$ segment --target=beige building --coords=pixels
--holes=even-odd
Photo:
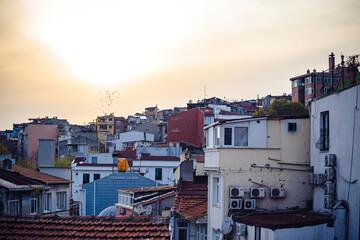
[[[205,163],[204,169],[208,175],[208,239],[218,239],[222,233],[222,223],[225,217],[232,215],[250,214],[255,211],[273,210],[311,207],[312,193],[312,188],[308,183],[308,173],[312,171],[310,167],[310,123],[309,118],[286,118],[265,117],[261,118],[251,118],[218,122],[205,127],[206,136]]]
[[[98,141],[100,142],[102,150],[101,152],[103,152],[106,147],[106,142],[108,134],[109,135],[114,135],[115,131],[114,130],[114,124],[115,118],[113,114],[112,112],[112,114],[99,117],[98,118],[97,116],[95,128],[96,127]]]

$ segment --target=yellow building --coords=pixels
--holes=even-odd
[[[95,129],[96,127],[98,141],[100,142],[101,148],[102,149],[101,152],[104,152],[106,148],[106,144],[107,136],[110,135],[114,135],[115,131],[114,129],[115,127],[115,118],[113,112],[112,114],[103,116],[97,117],[96,122]]]
[[[311,206],[312,194],[312,186],[308,184],[308,174],[313,171],[310,167],[310,123],[309,118],[286,118],[265,117],[261,118],[250,118],[239,120],[232,120],[220,123],[218,122],[205,127],[206,136],[205,163],[204,169],[208,175],[208,235],[209,239],[215,239],[221,234],[219,230],[225,217],[229,215],[268,210],[282,210],[292,208],[304,208]]]

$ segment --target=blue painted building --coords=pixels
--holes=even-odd
[[[162,186],[157,182],[142,176],[138,173],[119,172],[121,173],[114,173],[106,177],[97,180],[87,184],[82,187],[85,191],[86,215],[99,215],[100,212],[106,208],[113,205],[118,202],[118,189],[125,189],[147,187]]]

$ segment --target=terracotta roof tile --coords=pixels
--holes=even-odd
[[[48,184],[65,183],[71,183],[72,181],[58,177],[47,174],[30,169],[25,168],[17,165],[12,165],[12,170],[16,172],[17,172],[25,177],[32,179],[39,182]],[[0,161],[0,167],[2,167],[3,163],[4,162]]]
[[[203,196],[183,196],[177,195],[175,198],[173,211],[187,218],[198,219],[203,217],[207,215],[207,197]]]
[[[81,217],[77,219],[57,217],[48,217],[37,219],[30,217],[8,216],[4,216],[0,218],[0,239],[49,239],[53,240],[58,239],[116,239],[120,238],[125,240],[136,239],[152,239],[156,240],[165,239],[170,239],[170,233],[167,227],[168,223],[162,223],[152,222],[144,218],[136,218],[132,221],[128,218],[99,218],[95,217],[85,218]]]

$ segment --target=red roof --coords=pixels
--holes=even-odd
[[[0,217],[0,239],[130,239],[144,239],[165,240],[170,239],[170,232],[167,228],[167,223],[152,222],[143,218],[135,218],[135,221],[129,221],[129,218],[104,218],[92,217],[88,218],[52,217],[35,218],[17,217]]]
[[[199,219],[206,216],[207,214],[207,196],[184,196],[176,195],[174,203],[174,208],[173,206],[174,212],[175,212],[185,217],[186,218]]]
[[[72,181],[62,178],[54,176],[44,173],[40,172],[30,169],[25,168],[17,165],[12,165],[12,170],[19,173],[20,174],[25,177],[38,181],[42,183],[49,184],[69,183],[71,183]],[[0,167],[4,166],[3,165],[3,162],[0,161]]]
[[[297,228],[307,226],[312,226],[331,222],[334,220],[332,216],[327,214],[322,214],[314,212],[306,211],[299,211],[295,212],[287,212],[273,213],[259,214],[247,216],[239,216],[235,218],[235,221],[249,225],[263,227],[273,229],[293,228]]]
[[[195,159],[196,161],[196,162],[200,163],[204,163],[205,161],[205,155],[203,154],[191,154],[191,159]]]
[[[188,195],[195,196],[193,195],[200,196],[207,196],[207,183],[196,183],[184,181],[182,181],[181,188],[179,194],[180,195]]]

